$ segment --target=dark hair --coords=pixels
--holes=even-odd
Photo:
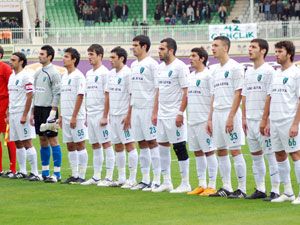
[[[139,42],[139,44],[142,48],[144,45],[147,45],[146,52],[148,52],[150,48],[151,44],[151,42],[148,36],[143,35],[139,35],[135,37],[134,36],[133,41]]]
[[[174,56],[175,56],[177,49],[177,44],[175,40],[171,38],[166,38],[162,40],[161,41],[160,43],[166,42],[167,44],[167,48],[169,49],[173,49],[174,51]]]
[[[205,67],[208,59],[208,54],[206,50],[202,47],[198,48],[194,48],[190,51],[193,52],[197,53],[200,58],[204,58],[203,65],[204,63]]]
[[[126,64],[127,60],[127,57],[128,55],[125,49],[120,47],[121,46],[118,46],[114,48],[111,50],[111,53],[115,53],[119,58],[122,57],[124,58],[123,63],[124,64]]]
[[[218,36],[213,39],[215,40],[219,40],[223,42],[227,47],[228,45],[228,51],[229,51],[231,43],[229,38],[225,36]]]
[[[66,51],[63,52],[67,53],[70,53],[71,55],[71,59],[76,59],[75,64],[75,66],[76,68],[80,61],[80,53],[74,48],[70,47],[64,50]]]
[[[23,61],[22,68],[24,68],[27,64],[27,59],[25,55],[26,54],[24,54],[20,52],[15,52],[11,55],[14,55],[18,57],[19,58],[19,62],[22,61]]]
[[[285,48],[287,52],[287,54],[290,54],[291,55],[290,59],[292,63],[293,62],[295,54],[295,44],[294,46],[293,42],[289,41],[279,41],[281,42],[277,42],[275,45],[275,48],[281,48],[279,49]]]
[[[93,44],[86,50],[89,52],[94,52],[98,55],[100,55],[101,53],[103,59],[104,54],[104,50],[102,46],[98,44]]]
[[[0,59],[2,59],[4,54],[4,50],[2,46],[0,46],[0,56],[1,54]]]
[[[268,52],[269,48],[268,42],[266,40],[258,38],[251,40],[251,43],[258,43],[260,50],[265,49],[266,51],[265,55],[264,53],[264,58],[265,58]]]
[[[52,46],[48,45],[45,45],[41,47],[41,50],[45,50],[47,52],[47,56],[49,56],[49,55],[53,57],[49,60],[52,62],[52,59],[53,61],[55,55],[55,51]]]

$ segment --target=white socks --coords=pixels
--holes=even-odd
[[[179,165],[180,172],[181,176],[181,184],[186,185],[190,185],[189,182],[189,158],[187,159],[182,161],[178,161]]]
[[[160,145],[159,146],[160,160],[161,168],[161,172],[163,176],[163,183],[166,184],[171,184],[171,156],[170,147],[167,147]]]
[[[256,189],[260,191],[265,193],[266,192],[265,183],[266,168],[263,155],[252,155],[253,162],[252,167],[254,178],[256,185]]]
[[[285,161],[279,162],[278,163],[279,174],[281,182],[284,184],[284,193],[288,195],[293,195],[292,184],[291,186],[290,169],[290,164],[288,158]]]
[[[200,187],[207,188],[206,179],[206,171],[207,163],[206,156],[197,156],[195,157],[196,163],[197,175],[199,183],[198,186]]]
[[[76,178],[78,177],[78,158],[77,151],[69,151],[68,154],[69,161],[72,173],[72,176]]]
[[[151,160],[151,156],[149,148],[143,148],[145,149],[140,149],[140,164],[142,175],[142,182],[148,184],[150,183],[150,172]]]
[[[209,180],[208,187],[211,188],[216,189],[216,182],[218,170],[218,162],[215,154],[213,154],[211,155],[206,157],[208,170]]]
[[[116,159],[115,161],[115,154],[113,148],[111,146],[105,149],[105,155],[106,159],[105,157],[106,169],[106,174],[105,178],[111,180],[113,179],[113,173]]]
[[[102,167],[104,158],[103,156],[103,152],[102,148],[97,148],[99,149],[93,149],[93,165],[94,171],[93,178],[96,180],[100,180],[101,178]]]
[[[223,184],[223,188],[230,192],[232,192],[233,191],[231,183],[231,165],[229,157],[229,155],[225,155],[227,156],[218,156],[219,164],[219,169]]]
[[[27,174],[26,165],[26,151],[24,147],[22,148],[17,148],[16,151],[17,159],[19,166],[20,172],[24,174]]]
[[[88,156],[87,151],[86,149],[82,149],[84,150],[77,151],[78,159],[78,174],[79,178],[85,179],[85,177],[88,161]]]
[[[36,176],[38,175],[37,160],[37,155],[36,150],[33,145],[32,147],[27,149],[26,152],[26,156],[31,166],[31,173],[35,175]]]
[[[129,175],[129,181],[132,183],[136,183],[136,178],[138,162],[138,154],[136,149],[131,150],[133,151],[128,152],[128,165],[130,174]]]
[[[153,183],[156,184],[160,185],[161,168],[160,159],[160,154],[159,149],[160,148],[156,147],[152,149],[150,149],[150,150],[152,166],[153,174]]]
[[[234,165],[236,174],[238,179],[238,189],[239,189],[245,193],[246,193],[246,164],[244,158],[242,154],[240,154],[238,155],[233,157],[234,161]]]
[[[269,166],[269,170],[271,182],[271,192],[273,192],[278,194],[281,192],[279,191],[280,185],[280,180],[278,168],[278,164],[276,160],[275,154],[273,153],[269,154],[267,154],[265,155],[268,161]]]
[[[116,152],[116,163],[118,170],[118,180],[120,183],[124,183],[126,180],[126,172],[125,168],[126,164],[126,155],[124,150],[121,152]]]

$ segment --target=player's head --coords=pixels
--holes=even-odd
[[[228,54],[230,47],[231,44],[229,38],[225,36],[218,36],[214,38],[212,45],[212,52],[215,58],[219,58],[223,57],[223,56]]]
[[[282,65],[286,63],[287,62],[293,62],[295,54],[295,47],[293,43],[294,42],[288,41],[280,41],[275,44],[275,54],[277,62],[278,63]]]
[[[205,67],[208,59],[208,54],[206,50],[202,47],[199,48],[194,48],[191,50],[190,59],[191,66],[194,68],[199,67],[202,63]]]
[[[20,52],[14,52],[11,57],[10,60],[10,64],[12,68],[12,69],[17,70],[21,68],[24,68],[27,64],[27,59],[25,55],[26,54],[24,54]]]
[[[98,44],[93,44],[86,50],[88,51],[88,55],[89,63],[94,66],[94,65],[98,65],[101,61],[104,55],[104,50],[102,46]]]
[[[42,65],[46,65],[50,63],[54,59],[55,53],[55,51],[52,46],[48,45],[45,45],[41,47],[39,54],[39,61]]]
[[[119,68],[126,64],[127,60],[127,55],[128,57],[127,51],[119,46],[114,48],[111,51],[110,61],[113,68]]]
[[[4,55],[4,50],[2,46],[0,46],[0,59],[2,59]]]
[[[139,35],[135,37],[134,37],[132,41],[133,41],[132,46],[132,48],[134,56],[138,57],[144,53],[149,51],[150,47],[151,47],[151,43],[149,37],[144,35]]]
[[[160,60],[165,62],[169,61],[170,57],[175,56],[177,49],[177,44],[175,40],[171,38],[166,38],[162,40],[161,40],[159,48],[159,56]]]
[[[258,59],[262,57],[265,58],[268,52],[269,48],[268,42],[266,40],[257,38],[252,40],[251,40],[248,51],[249,52],[249,56],[250,60],[254,60]]]
[[[70,67],[74,66],[77,67],[78,63],[79,65],[80,59],[80,53],[74,48],[70,47],[68,48],[64,51],[63,62],[65,67]]]

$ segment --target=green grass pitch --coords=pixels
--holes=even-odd
[[[153,193],[125,190],[117,188],[102,188],[94,186],[66,185],[57,184],[33,183],[26,181],[0,178],[0,225],[6,225],[15,224],[19,225],[60,224],[72,225],[79,224],[87,225],[92,224],[119,224],[123,225],[132,224],[172,224],[187,225],[194,224],[215,225],[219,224],[228,225],[300,225],[300,206],[296,206],[289,203],[271,203],[258,200],[232,200],[220,198],[213,198],[194,196],[189,196],[185,194]],[[246,146],[244,152],[248,170],[247,179],[247,191],[249,195],[254,189],[254,182],[251,170],[252,162]],[[172,156],[172,177],[175,188],[180,183],[178,164],[173,153]],[[66,146],[62,144],[63,154],[62,174],[65,179],[70,174]],[[190,179],[193,189],[197,184],[194,156],[190,153]],[[89,166],[86,178],[92,177],[92,148],[87,144],[89,155]],[[8,168],[7,150],[4,146],[3,153],[4,170]],[[294,190],[298,195],[298,188],[292,166],[292,177]],[[233,166],[232,168],[233,188],[237,187]],[[34,140],[35,147],[39,151],[38,142]],[[267,189],[270,190],[270,183],[267,177]],[[218,177],[218,188],[221,184],[220,177]],[[139,171],[138,179],[142,176]]]

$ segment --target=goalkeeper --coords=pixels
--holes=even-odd
[[[57,132],[58,106],[60,95],[60,86],[61,76],[52,63],[51,63],[54,58],[55,52],[52,46],[48,45],[43,45],[39,53],[39,61],[42,65],[42,68],[35,73],[34,80],[34,86],[35,92],[31,117],[31,123],[35,126],[36,134],[39,135],[40,145],[40,153],[42,165],[42,172],[43,180],[48,183],[55,183],[61,180],[61,175],[60,171],[62,158],[61,148],[58,142]],[[51,148],[52,150],[52,155],[54,163],[54,172],[52,176],[50,176],[50,170],[49,166],[50,164]]]

